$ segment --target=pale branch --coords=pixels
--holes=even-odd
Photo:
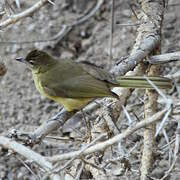
[[[118,63],[114,70],[112,72],[119,75],[121,74],[122,75],[129,71],[129,70],[133,70],[136,66],[138,64],[143,61],[143,59],[149,55],[159,46],[160,42],[160,33],[161,23],[163,11],[158,9],[157,7],[162,6],[162,2],[158,1],[149,2],[145,1],[141,1],[141,11],[138,15],[137,13],[138,19],[138,21],[141,22],[141,23],[137,30],[138,32],[136,39],[136,44],[135,44],[130,56],[125,60]]]
[[[175,145],[174,151],[174,155],[173,158],[175,159],[178,155],[180,147],[180,121],[179,119],[178,124],[176,131]]]
[[[35,12],[38,10],[47,3],[49,3],[49,0],[41,0],[39,1],[31,7],[20,13],[13,15],[12,15],[7,19],[1,22],[0,25],[0,29],[2,29],[6,27],[11,24],[13,24],[26,17],[30,16]]]
[[[164,114],[166,113],[167,109],[163,109],[163,110],[156,113],[150,117],[143,120],[144,121],[139,122],[135,125],[126,129],[123,133],[117,135],[112,138],[105,141],[92,146],[84,151],[81,155],[85,155],[99,151],[103,151],[104,150],[110,146],[117,143],[123,139],[126,138],[131,135],[136,131],[141,128],[148,126],[148,125],[153,123],[156,122],[161,119]],[[82,150],[77,150],[79,151],[75,151],[68,153],[66,153],[61,155],[57,155],[50,157],[46,157],[48,161],[53,162],[61,161],[64,160],[72,158],[78,155],[81,151]]]
[[[50,132],[54,131],[63,126],[65,122],[73,116],[76,112],[68,112],[63,108],[59,113],[47,121],[45,122],[30,135],[32,143],[37,143],[41,141],[41,139],[46,138],[44,137],[50,133]]]
[[[47,171],[51,171],[53,167],[53,165],[43,156],[42,156],[39,154],[21,144],[20,144],[15,141],[13,141],[13,140],[3,136],[0,136],[0,146],[4,148],[12,150],[14,152],[19,154],[23,156],[27,159],[36,163],[41,167]]]
[[[65,165],[61,167],[57,167],[57,169],[54,169],[53,172],[59,172],[66,168],[67,166],[71,164],[74,160],[82,155],[84,151],[93,145],[106,136],[108,135],[105,133],[103,134],[102,134],[98,137],[96,138],[87,145],[80,150],[80,152],[76,155],[78,156],[75,156],[64,164]]]
[[[68,112],[64,109],[62,109],[59,113],[47,121],[46,121],[31,134],[27,135],[31,137],[30,141],[32,141],[29,143],[37,143],[41,141],[44,138],[51,132],[54,131],[63,126],[66,121],[74,116],[74,118],[82,118],[82,113],[80,111],[76,113],[77,112]],[[92,103],[86,106],[83,110],[84,113],[88,112],[89,113],[93,111],[99,107],[100,105],[96,103]]]
[[[64,164],[63,166],[55,165],[50,173],[47,173],[44,178],[48,176],[53,173],[58,173],[63,170],[67,167],[76,159],[82,155],[84,151],[96,143],[103,138],[107,136],[107,134],[105,133],[103,134],[102,134],[98,137],[95,139],[90,143],[82,148],[76,156],[72,157],[72,159],[71,159]]]
[[[158,180],[163,180],[167,179],[167,178],[173,170],[176,164],[178,156],[177,158],[176,156],[168,171],[166,171],[164,176],[160,179]]]
[[[145,128],[144,131],[143,149],[141,161],[141,169],[140,167],[141,174],[140,179],[143,180],[147,180],[147,177],[153,165],[153,155],[156,150],[155,139],[155,135],[156,123],[152,123]],[[148,19],[153,25],[152,27],[157,27],[157,21],[158,23],[158,34],[156,35],[160,36],[161,35],[161,31],[164,13],[164,5],[162,1],[156,1],[158,0],[151,2],[152,1],[141,0],[142,6],[142,11],[143,15],[145,12],[147,20]],[[158,91],[150,90],[147,89],[146,92],[147,101],[145,102],[144,109],[145,118],[150,118],[154,114],[157,112],[157,108],[158,102],[157,104],[158,95]],[[151,65],[148,70],[148,76],[159,76],[160,74],[160,70],[159,66]],[[157,46],[154,49],[151,53],[156,54],[154,53],[159,54],[161,48],[160,43],[155,45]],[[158,12],[154,15],[154,11]],[[142,30],[146,31],[146,28]],[[161,37],[159,37],[160,41]]]
[[[176,61],[180,61],[180,51],[176,51],[178,52],[169,53],[165,53],[160,55],[155,55],[148,58],[147,61],[151,64],[161,64],[168,63]]]
[[[176,132],[175,144],[173,157],[173,161],[168,171],[165,172],[165,175],[159,180],[164,180],[165,179],[169,176],[176,164],[178,156],[179,149],[180,147],[179,148],[180,142],[180,137],[179,132],[180,128],[179,130],[180,126],[180,121],[178,121],[178,124]],[[166,145],[170,146],[170,142],[169,144]]]
[[[113,74],[118,75],[123,75],[129,71],[134,69],[139,63],[143,61],[144,58],[150,54],[153,50],[154,49],[158,46],[160,42],[159,37],[160,36],[156,34],[156,36],[154,33],[154,36],[148,35],[150,36],[145,37],[145,38],[140,46],[136,51],[136,52],[131,54],[128,58],[116,65],[112,72]]]

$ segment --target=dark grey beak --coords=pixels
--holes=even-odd
[[[21,57],[16,58],[17,61],[24,63],[26,63],[25,58]]]

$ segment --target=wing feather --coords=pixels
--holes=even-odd
[[[93,76],[87,72],[80,66],[76,63],[70,63],[69,65],[60,63],[55,67],[40,75],[40,82],[42,87],[45,92],[46,93],[51,96],[55,96],[73,98],[93,98],[97,97],[114,96],[114,95],[111,91],[109,86],[108,83]]]

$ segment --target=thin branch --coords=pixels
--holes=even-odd
[[[58,172],[56,173],[58,173],[66,168],[77,158],[82,155],[85,150],[86,150],[98,141],[107,135],[106,133],[105,133],[101,135],[95,139],[89,144],[82,148],[76,155],[77,156],[72,157],[72,159],[71,159],[65,163],[62,167],[58,167],[60,166],[58,165],[54,167],[53,167],[52,171],[45,175],[43,178],[44,179],[50,175],[52,173]]]
[[[168,177],[175,166],[177,159],[177,157],[176,157],[173,162],[168,171],[165,172],[165,175],[159,180],[163,180],[167,178]]]
[[[157,130],[156,131],[155,137],[157,137],[159,133],[161,130],[162,129],[163,129],[164,124],[167,122],[168,118],[168,117],[170,114],[172,110],[170,107],[166,114],[163,118]]]
[[[26,17],[30,16],[35,12],[38,10],[47,3],[50,1],[47,0],[41,0],[39,1],[31,7],[24,11],[20,13],[15,15],[12,15],[9,17],[10,18],[0,23],[0,29],[2,29],[6,27],[11,24],[13,24]]]
[[[36,163],[40,166],[47,171],[50,171],[52,168],[53,167],[51,163],[47,160],[46,159],[46,158],[24,146],[8,138],[1,136],[0,137],[0,146],[1,146],[8,149],[12,150],[12,151],[17,153],[25,157],[25,158],[30,160]]]
[[[73,116],[76,112],[68,112],[64,109],[63,108],[60,112],[49,120],[43,123],[39,128],[34,131],[32,135],[30,135],[32,143],[37,143],[47,135],[51,132],[58,129],[58,128],[63,126],[65,122]]]
[[[162,118],[162,116],[166,113],[167,109],[165,109],[163,110],[158,112],[152,116],[138,123],[132,127],[130,127],[123,132],[124,133],[119,134],[108,140],[97,144],[92,146],[84,151],[81,155],[86,155],[94,152],[101,151],[102,151],[110,146],[111,146],[116,143],[117,143],[123,139],[126,138],[132,134],[139,129],[147,126],[148,125],[153,123],[157,121]],[[81,151],[80,149],[79,151],[69,152],[71,153],[66,153],[62,155],[56,155],[51,157],[47,157],[47,158],[50,162],[54,162],[61,161],[63,160],[72,158],[78,155]]]
[[[126,60],[122,61],[120,62],[122,63],[116,64],[116,65],[111,72],[116,75],[123,75],[129,71],[134,69],[140,62],[142,62],[145,57],[152,52],[152,50],[156,48],[159,44],[160,43],[158,34],[156,38],[156,36],[149,36],[144,39],[141,46],[137,50],[136,52],[131,54]]]
[[[178,51],[176,52],[170,53],[166,53],[164,54],[151,56],[149,59],[147,59],[148,62],[152,64],[162,64],[176,61],[180,61],[180,51]]]
[[[84,162],[81,162],[81,165],[76,175],[75,180],[80,180],[80,177],[84,168],[85,165]]]
[[[180,121],[179,119],[177,128],[176,133],[175,143],[174,154],[173,156],[174,160],[175,160],[178,154],[180,146]]]
[[[16,158],[17,159],[21,162],[26,169],[33,175],[35,180],[40,180],[40,177],[34,173],[32,169],[19,157],[15,156]]]
[[[170,145],[169,139],[165,129],[163,127],[162,132],[163,130],[163,134],[165,138],[167,144],[168,144],[167,148],[168,146],[169,153],[168,151],[169,157],[169,166],[171,164],[172,156],[172,149]]]
[[[53,170],[53,172],[59,172],[66,168],[68,166],[77,158],[83,154],[83,152],[93,145],[98,141],[100,140],[108,134],[105,133],[103,134],[102,134],[96,138],[90,143],[81,149],[78,154],[71,159],[72,160],[67,161],[63,167],[60,167]]]

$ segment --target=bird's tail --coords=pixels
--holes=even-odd
[[[138,88],[150,89],[154,89],[154,88],[150,82],[150,81],[156,86],[157,86],[157,88],[163,89],[167,89],[172,88],[172,83],[171,79],[163,77],[157,77],[151,76],[147,77],[137,76],[120,76],[116,78],[119,83],[120,87]],[[149,81],[147,80],[151,80]]]

